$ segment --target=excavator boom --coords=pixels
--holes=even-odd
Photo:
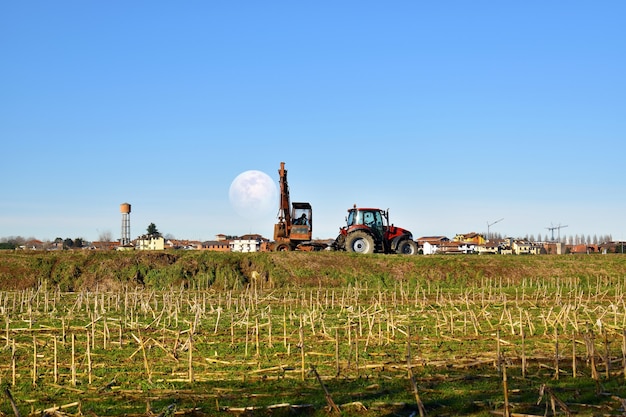
[[[287,176],[287,171],[285,168],[285,163],[281,161],[279,172],[280,195],[279,212],[279,222],[284,222],[287,230],[289,230],[291,226],[290,201],[289,189],[288,185]]]

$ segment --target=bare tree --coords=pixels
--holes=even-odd
[[[105,231],[101,232],[100,231],[98,239],[100,243],[100,249],[106,249],[110,247],[110,243],[113,241],[112,233],[109,229]]]

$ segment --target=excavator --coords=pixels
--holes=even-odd
[[[323,250],[326,245],[321,244],[311,241],[313,220],[311,203],[305,202],[295,202],[291,203],[287,178],[287,171],[285,168],[285,163],[281,162],[279,172],[280,197],[279,204],[278,221],[274,226],[274,241],[269,243],[268,249],[275,251],[291,251],[295,250],[310,251]]]

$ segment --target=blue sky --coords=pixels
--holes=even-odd
[[[0,3],[0,162],[0,236],[97,239],[104,231],[119,239],[121,225],[120,202],[132,203],[131,236],[141,235],[152,221],[161,232],[180,238],[209,240],[217,234],[259,233],[271,238],[275,214],[253,219],[240,217],[229,204],[228,193],[232,180],[244,170],[261,170],[277,180],[280,161],[287,162],[292,201],[309,201],[314,207],[314,237],[334,238],[352,204],[389,208],[392,221],[419,236],[487,231],[487,224],[504,217],[490,231],[512,236],[547,235],[550,225],[568,225],[561,232],[568,235],[612,235],[614,239],[626,239],[624,168],[626,120],[626,2],[540,1],[510,2],[482,1],[205,2],[121,1],[93,2],[59,0],[52,2],[21,1]]]

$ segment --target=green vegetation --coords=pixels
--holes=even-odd
[[[173,285],[198,290],[214,289],[223,290],[242,288],[251,282],[253,272],[267,286],[273,288],[322,286],[327,288],[338,287],[359,282],[371,287],[392,288],[400,283],[437,286],[452,291],[488,281],[495,281],[511,286],[531,280],[544,282],[547,286],[567,280],[577,279],[584,283],[602,276],[608,280],[623,278],[626,267],[626,257],[619,255],[505,256],[429,256],[406,257],[325,252],[317,253],[298,252],[276,253],[225,253],[202,251],[164,251],[160,252],[90,251],[75,251],[42,252],[28,251],[4,251],[0,253],[0,290],[35,288],[45,279],[51,288],[67,291],[106,289],[117,289],[130,285],[156,290],[166,289]]]
[[[0,346],[0,384],[11,392],[22,415],[65,405],[57,413],[96,415],[146,415],[147,406],[155,414],[213,415],[226,413],[260,415],[328,415],[334,403],[344,416],[416,415],[420,401],[428,415],[488,416],[508,408],[514,413],[534,415],[575,413],[579,415],[622,415],[626,390],[626,257],[620,255],[509,257],[489,256],[414,257],[293,252],[245,254],[200,252],[51,252],[0,252]],[[5,396],[0,413],[13,413]]]
[[[7,242],[0,242],[0,250],[13,250],[16,248],[16,244]]]

